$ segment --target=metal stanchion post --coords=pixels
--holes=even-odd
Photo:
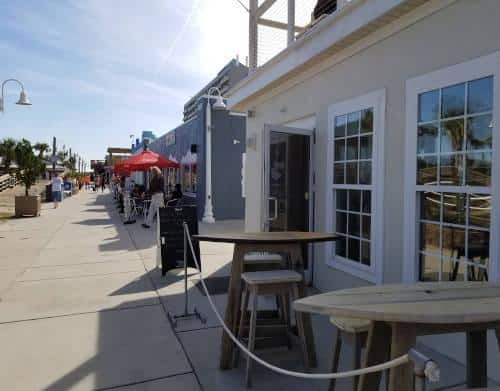
[[[188,240],[187,236],[188,234],[188,230],[187,223],[183,221],[184,245],[183,257],[184,267],[184,313],[178,315],[168,312],[168,317],[172,324],[174,328],[177,327],[177,321],[180,320],[189,318],[194,317],[200,320],[204,324],[206,323],[206,319],[194,306],[193,312],[189,312],[188,293],[188,276],[187,269],[188,265],[187,258],[187,252]]]

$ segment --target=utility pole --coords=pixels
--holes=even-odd
[[[56,147],[56,138],[54,135],[53,139],[52,152],[52,158],[51,156],[52,164],[52,171],[50,174],[50,179],[52,179],[52,176],[55,171],[57,159],[56,152],[57,152]]]

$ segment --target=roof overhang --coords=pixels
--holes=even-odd
[[[313,65],[347,48],[406,14],[429,2],[435,2],[435,0],[352,0],[339,10],[329,15],[305,32],[295,41],[265,64],[255,70],[229,91],[228,106],[231,110],[240,111],[248,110],[252,101],[283,82],[304,71]],[[445,4],[450,1],[438,0]]]

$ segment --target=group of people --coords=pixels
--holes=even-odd
[[[135,199],[140,204],[145,204],[146,199],[150,201],[149,207],[145,216],[145,222],[141,225],[145,228],[150,228],[157,213],[159,207],[173,205],[177,205],[182,199],[183,195],[180,183],[173,186],[170,183],[166,194],[164,190],[164,178],[160,168],[153,166],[148,171],[148,187],[133,183],[131,177],[119,177],[113,176],[111,179],[112,191],[114,188],[115,197],[119,199],[122,209],[125,207],[123,199],[123,191],[130,192],[131,197]],[[133,221],[127,221],[128,224],[135,222]]]

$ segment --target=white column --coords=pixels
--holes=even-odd
[[[289,45],[293,43],[295,39],[295,0],[288,0],[288,15],[287,44]]]
[[[211,115],[211,106],[210,97],[207,97],[206,110],[206,147],[205,170],[206,173],[205,178],[205,202],[204,215],[202,221],[206,223],[214,223],[215,219],[213,214],[211,173],[212,163],[211,152],[212,154],[211,143],[211,130],[212,126]]]
[[[249,67],[252,72],[257,67],[258,61],[257,55],[258,49],[258,31],[257,18],[258,4],[258,0],[250,0],[249,5]]]

